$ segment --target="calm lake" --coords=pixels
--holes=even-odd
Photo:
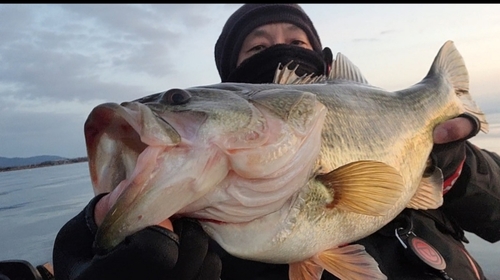
[[[88,170],[87,162],[39,168],[6,172],[0,172],[0,260],[17,259],[27,260],[36,265],[51,261],[52,248],[55,236],[64,223],[80,212],[93,196]],[[467,233],[467,238],[471,241],[467,246],[470,252],[482,266],[490,280],[496,279],[500,280],[500,242],[492,244],[483,240],[472,234]]]

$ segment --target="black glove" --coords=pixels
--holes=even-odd
[[[220,258],[214,253],[208,250],[209,238],[196,221],[189,219],[181,219],[174,221],[174,232],[159,226],[148,227],[129,236],[125,240],[107,253],[95,253],[92,246],[94,241],[97,228],[93,218],[95,205],[102,195],[91,200],[84,210],[64,225],[59,232],[56,238],[53,251],[54,273],[57,280],[92,280],[135,279],[189,280],[193,279],[214,280],[220,279],[221,265]]]
[[[474,127],[471,133],[463,139],[443,144],[435,144],[432,150],[431,154],[434,164],[442,170],[443,178],[445,181],[444,187],[446,192],[451,187],[460,174],[465,158],[465,152],[466,140],[476,135],[479,131],[480,127],[479,120],[475,117],[469,114],[463,114],[458,117],[463,117],[467,118],[472,122]]]

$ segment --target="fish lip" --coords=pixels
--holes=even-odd
[[[135,129],[135,130],[141,137],[141,141],[151,146],[173,146],[179,144],[181,141],[181,135],[173,125],[159,115],[159,110],[152,105],[154,104],[145,104],[137,102],[123,102],[117,111],[124,120]]]
[[[127,179],[133,171],[138,157],[148,146],[174,146],[181,142],[181,138],[177,130],[146,105],[136,102],[126,102],[119,104],[110,102],[98,105],[90,113],[84,125],[84,130],[91,180],[95,194],[110,192],[123,180]],[[113,174],[107,176],[111,169]],[[147,131],[151,126],[153,131]]]
[[[100,104],[92,111],[86,122],[85,129],[90,170],[95,194],[110,193],[110,208],[96,234],[95,247],[104,252],[109,251],[121,242],[126,236],[122,233],[136,229],[128,223],[129,215],[119,213],[134,212],[127,208],[135,199],[138,193],[142,194],[145,182],[149,182],[151,175],[151,168],[157,170],[154,160],[164,158],[158,154],[165,150],[182,150],[193,143],[184,138],[187,129],[182,127],[184,121],[189,121],[197,118],[200,114],[194,115],[188,111],[188,115],[184,115],[179,118],[171,117],[170,113],[174,114],[179,113],[164,110],[161,106],[136,102],[125,102],[121,104],[111,103]],[[204,114],[200,121],[191,127],[196,128],[206,120],[207,116]],[[199,131],[194,128],[191,135],[196,135]],[[142,215],[134,217],[142,221]],[[181,132],[175,129],[175,127],[179,127]],[[145,156],[149,160],[144,160]],[[150,223],[147,221],[142,224]]]

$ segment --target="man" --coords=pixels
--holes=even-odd
[[[358,242],[377,260],[383,273],[392,279],[484,279],[481,269],[464,248],[462,242],[464,238],[462,228],[475,233],[489,241],[494,242],[500,239],[500,189],[499,185],[500,159],[496,154],[481,150],[464,140],[476,134],[478,126],[475,119],[466,116],[443,123],[434,132],[435,146],[433,153],[435,161],[452,187],[445,196],[445,203],[439,210],[425,211],[406,210],[380,231]],[[230,256],[208,238],[197,222],[187,219],[167,220],[157,226],[149,227],[130,236],[110,252],[94,252],[92,246],[97,228],[110,207],[106,195],[100,195],[92,200],[83,211],[65,225],[56,238],[53,258],[56,279],[220,279],[288,279],[288,266],[247,261]],[[242,5],[228,20],[215,46],[215,60],[222,82],[270,83],[278,63],[284,64],[291,60],[299,65],[298,74],[310,74],[323,75],[328,73],[332,57],[328,48],[323,49],[318,35],[310,19],[298,5],[286,4],[254,5]],[[403,246],[413,234],[435,247],[445,259],[448,266],[443,270],[432,268]],[[338,279],[325,271],[322,279]]]
[[[500,158],[496,154],[481,150],[464,140],[476,135],[479,126],[475,117],[465,116],[448,121],[437,127],[434,132],[435,145],[432,155],[435,162],[442,170],[445,180],[443,188],[445,195],[444,205],[439,210],[419,211],[407,209],[393,221],[376,233],[358,242],[366,247],[367,252],[376,259],[382,272],[390,279],[450,279],[484,279],[481,269],[465,249],[462,242],[466,242],[462,228],[472,232],[491,242],[500,241],[500,191],[499,170]],[[328,48],[322,49],[320,39],[310,19],[298,5],[284,4],[260,5],[243,5],[227,21],[215,47],[215,57],[218,70],[223,82],[236,82],[267,83],[272,82],[275,68],[278,63],[285,64],[292,60],[299,64],[299,75],[307,74],[326,75],[332,56]],[[222,279],[286,279],[287,268],[244,261],[219,252],[222,259]],[[433,267],[419,259],[418,252],[403,248],[411,237],[418,236],[422,241],[435,247],[447,263],[447,268]],[[324,275],[322,279],[336,279],[335,277]],[[242,274],[242,270],[248,271]]]

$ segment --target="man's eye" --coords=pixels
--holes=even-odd
[[[299,40],[294,40],[289,44],[294,45],[301,46],[307,44],[303,41]]]
[[[262,45],[258,45],[256,46],[255,46],[248,50],[250,51],[247,52],[259,52],[265,49],[266,47]]]

